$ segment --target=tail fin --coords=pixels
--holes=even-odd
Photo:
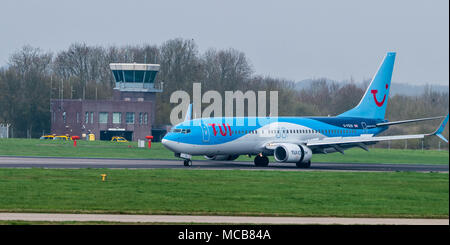
[[[368,87],[363,97],[357,106],[350,110],[343,113],[338,116],[342,117],[358,117],[384,119],[389,95],[391,80],[394,64],[396,53],[394,52],[388,52],[385,57],[378,70]]]

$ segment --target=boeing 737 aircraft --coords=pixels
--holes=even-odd
[[[162,140],[164,146],[174,152],[176,156],[184,159],[184,165],[189,167],[192,163],[191,159],[192,155],[204,155],[207,160],[234,160],[241,155],[255,156],[254,161],[256,166],[268,166],[269,162],[268,156],[273,155],[277,162],[294,163],[301,168],[310,168],[312,155],[316,153],[326,153],[339,152],[343,154],[344,150],[354,147],[360,147],[368,152],[368,146],[381,141],[419,139],[428,136],[435,135],[448,142],[441,134],[449,118],[448,114],[434,133],[426,134],[386,136],[376,136],[384,131],[391,125],[437,119],[441,117],[424,118],[391,122],[385,121],[385,112],[387,106],[392,74],[396,53],[388,52],[358,105],[352,109],[334,117],[239,117],[203,118],[191,119],[192,111],[192,105],[190,105],[185,122],[176,125],[171,130]]]

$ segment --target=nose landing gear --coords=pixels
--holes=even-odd
[[[192,159],[191,161],[192,156],[188,154],[184,153],[174,153],[175,158],[176,157],[181,158],[184,160],[184,166],[188,167],[192,166]]]

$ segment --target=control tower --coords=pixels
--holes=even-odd
[[[135,111],[136,117],[136,123],[140,125],[147,125],[147,116],[148,118],[148,124],[147,128],[130,124],[122,125],[119,129],[125,128],[127,132],[133,133],[133,139],[143,139],[143,136],[151,134],[152,128],[150,125],[153,125],[155,121],[156,112],[156,94],[163,91],[162,87],[163,83],[155,84],[155,79],[160,68],[159,64],[124,63],[111,63],[110,68],[115,79],[115,86],[113,92],[113,99],[114,103],[113,110],[119,112],[123,115],[128,115],[132,116],[133,111]],[[113,129],[108,127],[108,131],[101,132],[104,139],[108,139],[112,136],[117,135],[121,136],[121,134],[112,134]],[[125,118],[124,122],[133,122],[133,118]],[[127,138],[132,138],[128,136]]]
[[[110,68],[113,74],[116,81],[116,88],[114,89],[119,89],[120,91],[139,92],[162,92],[162,89],[154,87],[154,81],[158,72],[160,68],[160,64],[149,64],[127,63],[111,63]]]
[[[83,136],[83,135],[94,134],[96,139],[105,140],[109,141],[115,136],[123,137],[130,141],[132,140],[145,139],[146,136],[152,135],[154,130],[153,125],[155,121],[156,99],[156,94],[162,91],[162,82],[155,86],[155,79],[160,67],[158,64],[116,63],[111,63],[110,68],[115,79],[115,86],[112,100],[51,99],[51,132],[54,134],[61,134]]]
[[[160,68],[160,64],[149,64],[127,63],[111,63],[110,68],[114,76],[116,83],[114,90],[114,100],[139,101],[154,100],[155,93],[162,92],[162,83],[155,87],[155,78]]]

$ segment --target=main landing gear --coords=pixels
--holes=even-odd
[[[188,167],[192,166],[192,161],[189,159],[185,159],[184,162],[184,166]]]
[[[311,161],[307,161],[305,162],[297,162],[296,165],[298,168],[310,168],[311,164]]]
[[[257,154],[254,160],[254,162],[255,166],[260,167],[267,167],[269,163],[269,160],[267,156],[264,156],[259,154],[258,156]]]

